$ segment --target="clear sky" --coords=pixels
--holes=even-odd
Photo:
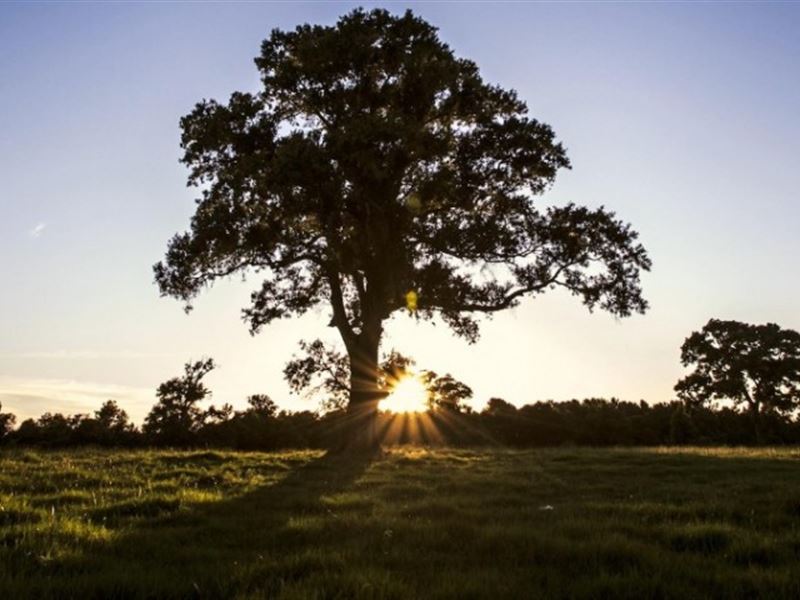
[[[441,37],[459,54],[475,61],[488,81],[515,88],[537,118],[551,124],[568,149],[573,166],[540,201],[605,205],[637,228],[655,263],[643,286],[653,308],[645,315],[619,321],[601,312],[591,314],[575,299],[556,291],[485,323],[481,341],[471,347],[441,326],[417,325],[406,316],[390,322],[387,344],[416,357],[420,366],[452,374],[474,387],[476,407],[495,395],[519,404],[539,399],[610,397],[668,401],[681,370],[678,359],[682,339],[713,317],[779,324],[800,330],[800,201],[800,6],[783,3],[685,3],[455,3],[383,4],[398,13],[409,6],[440,28]],[[154,401],[154,388],[193,358],[212,355],[221,367],[207,378],[216,402],[242,407],[247,393],[266,392],[286,408],[316,408],[315,403],[290,396],[280,373],[302,338],[336,339],[323,311],[298,320],[278,322],[251,338],[239,314],[255,281],[222,283],[198,299],[195,311],[186,317],[177,301],[159,298],[150,268],[162,257],[168,237],[187,226],[196,192],[185,186],[186,171],[180,163],[178,119],[202,98],[226,99],[232,90],[257,90],[258,78],[252,59],[269,31],[306,22],[331,23],[355,3],[0,4],[0,403],[23,418],[47,411],[88,412],[113,397],[139,422]]]

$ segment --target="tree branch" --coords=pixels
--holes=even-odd
[[[331,292],[331,304],[333,312],[333,317],[330,324],[337,327],[348,349],[355,341],[356,337],[347,316],[344,304],[339,273],[334,269],[328,267],[326,270],[326,277],[328,281]]]

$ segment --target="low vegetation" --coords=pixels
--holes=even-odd
[[[794,598],[800,596],[796,567],[800,554],[800,451],[795,449],[601,449],[575,448],[522,450],[393,448],[378,456],[328,455],[312,450],[272,453],[129,450],[4,450],[0,454],[0,597],[73,598],[215,597],[344,598],[598,597],[735,597]]]
[[[788,445],[800,443],[800,419],[773,412],[760,413],[758,430],[754,429],[752,415],[729,407],[697,406],[677,401],[653,404],[600,399],[537,402],[518,407],[494,397],[482,411],[476,412],[463,405],[443,406],[415,415],[384,413],[378,415],[378,428],[383,444],[406,443],[459,446],[492,445],[526,448],[565,445],[596,446],[739,445],[755,444]],[[158,427],[136,428],[113,401],[106,402],[94,415],[67,415],[47,413],[38,419],[26,419],[14,430],[12,414],[0,412],[0,426],[5,415],[10,427],[0,429],[0,447],[35,447],[58,448],[89,445],[123,447],[183,447],[272,451],[280,449],[313,448],[322,449],[335,446],[348,418],[346,410],[337,410],[326,413],[280,411],[267,396],[258,395],[249,397],[247,410],[235,411],[228,406],[198,411],[188,422],[177,415],[160,419]]]

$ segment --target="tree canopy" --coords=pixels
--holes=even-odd
[[[419,319],[441,318],[456,334],[474,342],[480,334],[475,314],[498,312],[554,287],[564,287],[590,308],[599,307],[621,317],[648,308],[641,294],[640,273],[652,264],[634,231],[607,209],[567,205],[541,208],[533,201],[553,184],[558,170],[571,167],[565,151],[550,126],[533,118],[516,92],[484,82],[475,63],[459,57],[439,38],[436,28],[409,11],[399,17],[379,8],[368,12],[358,9],[340,18],[334,26],[302,25],[291,31],[274,30],[263,43],[256,63],[263,87],[257,92],[234,92],[226,104],[207,99],[181,120],[183,161],[190,169],[189,183],[202,188],[189,231],[171,238],[165,260],[154,267],[161,293],[184,300],[188,309],[198,292],[217,280],[235,274],[257,274],[261,282],[243,313],[253,333],[278,318],[300,315],[321,303],[329,307],[330,322],[341,334],[350,362],[350,401],[376,399],[378,351],[385,318],[405,309]]]
[[[796,410],[800,405],[800,333],[771,323],[756,325],[730,320],[711,319],[700,331],[692,333],[681,347],[681,361],[684,366],[691,366],[695,369],[674,386],[680,398],[690,404],[701,404],[708,401],[729,400],[738,406],[744,406],[757,418],[764,411],[776,411],[783,414]]]
[[[16,417],[11,413],[2,413],[2,403],[0,403],[0,440],[4,438],[7,434],[11,432],[16,422]]]
[[[173,378],[159,385],[156,394],[158,401],[146,417],[143,429],[145,433],[154,437],[172,440],[184,441],[203,424],[206,415],[197,404],[212,393],[201,380],[216,367],[213,359],[209,358],[184,364],[184,376]],[[211,417],[216,416],[217,411],[211,406]]]

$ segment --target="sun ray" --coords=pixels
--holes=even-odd
[[[424,443],[440,444],[444,442],[444,437],[436,423],[432,418],[430,413],[423,413],[419,415],[420,421],[420,428]]]
[[[407,415],[408,419],[406,434],[405,438],[408,442],[415,443],[419,443],[423,442],[420,427],[420,420],[423,418],[421,414],[410,414],[412,415]]]
[[[468,431],[483,443],[490,445],[499,445],[499,442],[489,433],[469,423],[469,419],[465,415],[458,413],[452,413],[448,411],[436,411],[435,418],[439,423],[440,428],[445,430],[445,437],[449,433],[455,434],[459,429]]]
[[[385,429],[382,436],[382,443],[390,445],[395,445],[400,444],[401,436],[403,425],[403,415],[392,413],[389,417],[388,425]]]

